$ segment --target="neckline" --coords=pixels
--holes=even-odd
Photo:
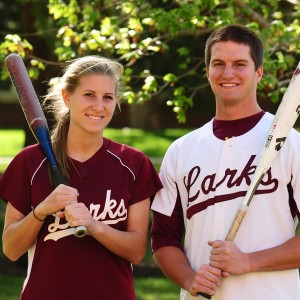
[[[213,119],[213,133],[215,137],[221,140],[226,140],[235,137],[243,135],[252,130],[259,122],[265,114],[265,111],[260,111],[260,112],[254,115],[240,119],[234,120],[219,120]]]
[[[103,137],[103,142],[101,147],[90,157],[86,160],[84,161],[80,161],[75,159],[71,157],[69,157],[72,162],[73,163],[77,165],[83,166],[92,162],[100,155],[107,149],[108,140],[107,139]]]

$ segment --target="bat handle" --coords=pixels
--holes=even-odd
[[[57,184],[67,184],[65,179],[58,168],[57,169],[56,162],[55,163],[51,165],[52,171],[53,171],[54,177],[57,182]],[[74,232],[74,236],[78,238],[80,238],[84,237],[87,233],[87,228],[84,226],[79,226],[75,228]],[[51,164],[51,162],[49,163]]]
[[[235,218],[226,237],[226,241],[233,241],[241,224],[243,219],[245,215],[247,210],[247,206],[243,206],[245,205],[241,206],[237,213]]]
[[[80,238],[84,237],[87,233],[87,228],[84,226],[79,226],[75,228],[74,235],[75,237]]]
[[[206,294],[201,292],[198,292],[197,295],[201,296],[207,299],[211,299],[211,295]]]
[[[234,237],[235,237],[238,230],[246,213],[248,207],[243,205],[239,210],[236,216],[228,233],[226,237],[226,240],[229,241],[233,241]],[[200,292],[198,292],[197,295],[201,296],[207,299],[211,299],[211,296],[207,294]]]

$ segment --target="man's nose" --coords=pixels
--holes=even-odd
[[[225,66],[223,74],[223,77],[227,79],[235,77],[234,76],[234,71],[232,67],[233,66]]]

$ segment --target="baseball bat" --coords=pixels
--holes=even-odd
[[[267,138],[259,158],[256,169],[244,199],[240,206],[240,207],[230,228],[225,239],[227,241],[233,241],[244,218],[253,197],[262,179],[269,169],[283,145],[289,133],[293,127],[300,113],[300,61],[297,67],[293,74],[287,89],[283,97],[272,122]],[[200,292],[197,294],[211,300],[211,296]]]
[[[44,114],[25,66],[23,60],[20,55],[14,53],[8,55],[5,60],[5,64],[17,94],[21,106],[30,129],[43,150],[49,162],[53,176],[57,185],[62,184],[66,184],[66,181],[59,168],[53,151],[47,121]],[[74,235],[77,237],[82,237],[86,235],[87,231],[86,227],[82,226],[77,226],[74,231]]]

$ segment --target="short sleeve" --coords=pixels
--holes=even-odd
[[[8,166],[3,174],[0,179],[0,198],[7,202],[9,202],[20,212],[25,215],[30,212],[30,180],[28,174],[25,151],[22,151],[14,158]]]
[[[135,203],[140,201],[154,196],[158,190],[162,188],[162,184],[159,177],[157,172],[154,167],[152,163],[148,157],[141,153],[140,152],[141,158],[141,162],[139,165],[139,169],[136,175],[135,185],[134,190],[132,202]]]
[[[3,174],[0,179],[0,198],[7,202],[10,202],[13,206],[16,209],[23,214],[26,215],[31,212],[32,194],[32,181],[37,171],[45,160],[46,159],[39,145],[38,144],[32,145],[25,148],[18,154],[14,158],[8,166]],[[37,187],[44,191],[44,189],[40,188],[41,184]],[[48,181],[47,176],[44,180],[44,181]],[[37,175],[40,180],[40,175]]]

